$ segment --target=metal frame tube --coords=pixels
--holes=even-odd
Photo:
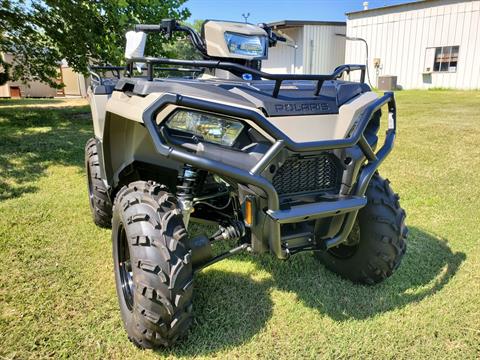
[[[259,175],[280,152],[284,147],[284,141],[282,140],[277,140],[273,145],[250,171],[250,174],[255,175]]]

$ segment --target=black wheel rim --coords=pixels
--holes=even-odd
[[[330,249],[327,251],[332,255],[340,259],[346,259],[350,258],[355,255],[359,247],[361,237],[360,231],[360,227],[356,221],[351,231],[346,242]]]
[[[134,286],[132,266],[126,234],[125,230],[123,226],[119,229],[118,242],[118,264],[117,264],[120,277],[120,283],[123,295],[127,308],[132,311],[134,303]]]
[[[90,167],[88,163],[87,164],[87,173],[88,185],[88,189],[90,205],[93,209],[94,205],[93,186],[91,175]]]

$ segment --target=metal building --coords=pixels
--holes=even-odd
[[[346,26],[346,22],[316,21],[297,21],[286,20],[277,22],[270,23],[277,33],[284,35],[290,40],[286,43],[278,42],[277,46],[269,49],[269,59],[262,62],[262,69],[267,72],[276,73],[294,73],[298,74],[317,73],[330,73],[339,65],[344,63],[345,53],[345,38],[335,34],[345,34]]]
[[[396,75],[398,87],[406,89],[439,87],[443,88],[476,89],[480,88],[480,0],[426,0],[415,2],[347,13],[347,36],[366,40],[368,47],[368,64],[372,85],[377,86],[378,75]],[[345,63],[365,63],[366,49],[364,42],[356,40],[347,40]]]

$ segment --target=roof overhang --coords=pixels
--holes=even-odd
[[[318,21],[298,20],[282,20],[280,21],[272,22],[268,24],[270,26],[274,28],[282,28],[301,27],[306,25],[325,26],[346,26],[346,22],[332,21]]]
[[[395,9],[414,4],[419,4],[429,2],[433,2],[438,1],[440,0],[419,0],[415,1],[412,1],[399,4],[391,5],[363,10],[353,11],[345,13],[346,16],[355,15],[361,15],[370,13],[378,11],[386,10]]]

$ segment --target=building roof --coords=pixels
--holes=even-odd
[[[289,27],[297,27],[307,25],[325,25],[342,26],[346,26],[346,22],[332,21],[319,21],[299,20],[282,20],[280,21],[272,22],[268,24],[269,26],[276,27],[284,28]]]
[[[371,8],[366,10],[362,10],[347,12],[346,14],[347,16],[357,14],[363,14],[380,10],[386,10],[404,7],[405,6],[410,6],[408,5],[423,3],[440,1],[438,0],[417,0],[415,1],[411,1],[399,4],[384,6],[383,7]]]

